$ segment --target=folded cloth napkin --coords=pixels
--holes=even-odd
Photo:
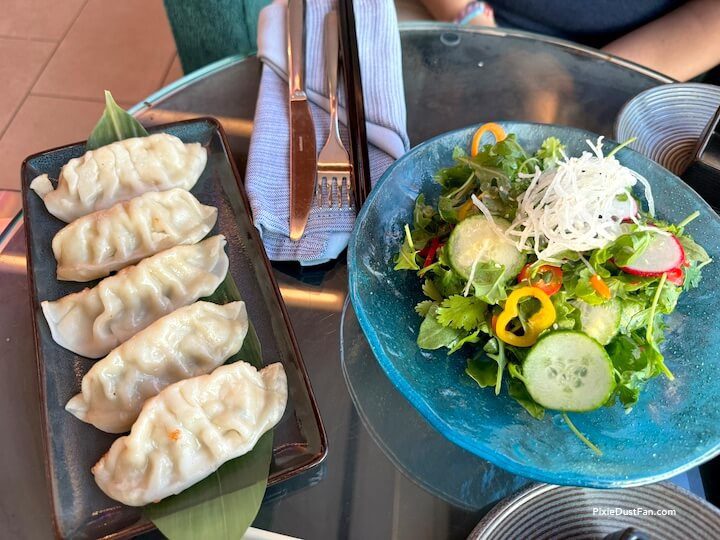
[[[353,227],[355,215],[351,209],[328,209],[312,207],[304,237],[298,242],[289,240],[289,139],[286,31],[287,0],[278,0],[261,11],[258,29],[258,55],[264,64],[256,109],[245,182],[255,220],[270,260],[295,260],[304,265],[320,264],[336,258],[346,246]],[[373,184],[391,163],[410,147],[406,131],[406,114],[401,63],[401,53],[395,8],[392,0],[355,0],[354,4],[366,115],[371,177]],[[335,5],[334,0],[306,0],[305,26],[306,44],[305,84],[314,121],[318,152],[322,147],[329,132],[329,102],[327,95],[324,50],[324,17]],[[346,129],[341,125],[341,135],[345,144],[349,148]],[[340,106],[339,117],[344,124],[345,110]]]

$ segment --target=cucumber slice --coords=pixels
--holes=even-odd
[[[548,409],[575,412],[591,411],[600,407],[609,399],[615,387],[615,380],[611,361],[606,351],[598,342],[582,332],[570,331],[558,331],[545,335],[533,346],[522,366],[523,375],[528,392],[537,403]]]
[[[614,299],[599,305],[591,305],[583,301],[579,300],[572,303],[578,308],[580,314],[581,330],[589,336],[597,341],[602,345],[608,344],[615,336],[619,331],[621,320],[622,308],[620,303]]]
[[[505,269],[503,278],[507,280],[517,275],[525,263],[526,257],[513,245],[499,235],[483,215],[475,215],[465,219],[458,224],[450,235],[447,246],[450,263],[455,272],[467,280],[476,259],[479,263],[492,262],[504,265]],[[494,223],[501,229],[506,229],[511,224],[502,218],[494,218]]]

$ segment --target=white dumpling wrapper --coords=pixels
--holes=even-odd
[[[90,358],[101,358],[155,321],[179,308],[190,304],[203,297],[211,295],[223,281],[227,273],[229,261],[224,249],[226,239],[221,234],[194,245],[177,246],[161,252],[102,280],[98,285],[63,297],[55,301],[43,301],[41,306],[55,342],[75,353]]]
[[[207,160],[207,150],[199,143],[184,144],[178,137],[163,132],[143,137],[136,137],[115,142],[94,150],[87,151],[83,156],[72,159],[62,167],[55,189],[46,174],[39,176],[32,181],[30,186],[43,200],[50,213],[66,223],[90,213],[108,208],[119,202],[125,201],[150,191],[163,191],[174,188],[189,190],[194,186],[205,168]]]
[[[211,474],[224,463],[248,452],[255,446],[261,436],[281,420],[287,401],[287,381],[285,372],[280,362],[270,365],[259,371],[248,363],[240,361],[217,368],[212,374],[182,381],[168,387],[155,397],[148,400],[128,436],[121,437],[114,442],[109,450],[92,469],[97,485],[110,497],[129,506],[139,506],[158,501],[182,491]]]
[[[145,401],[175,382],[211,372],[240,350],[248,330],[248,318],[244,302],[234,302],[223,305],[199,301],[191,305],[181,308],[158,320],[112,351],[109,355],[95,363],[82,379],[81,391],[67,403],[66,410],[81,420],[109,433],[126,433],[135,421]]]
[[[150,192],[100,211],[81,217],[63,228],[53,238],[52,247],[57,263],[57,279],[72,281],[87,281],[106,276],[115,271],[176,245],[193,244],[202,239],[213,227],[217,219],[217,208],[203,205],[189,192],[179,188],[161,192]]]

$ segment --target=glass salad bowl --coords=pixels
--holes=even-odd
[[[468,148],[475,126],[437,136],[415,147],[387,170],[360,211],[348,250],[350,296],[360,324],[383,371],[403,395],[437,430],[457,445],[513,473],[547,483],[603,488],[640,485],[666,479],[709,459],[720,452],[720,408],[717,401],[720,390],[720,324],[716,291],[720,290],[720,262],[705,267],[700,287],[682,295],[675,312],[669,317],[666,340],[660,347],[676,380],[659,377],[650,381],[635,407],[628,413],[619,404],[572,416],[573,424],[604,452],[601,456],[593,453],[568,428],[559,412],[548,411],[543,420],[536,420],[504,392],[497,397],[491,388],[481,388],[465,374],[467,352],[447,356],[445,349],[434,351],[419,350],[416,341],[421,320],[413,308],[423,297],[416,273],[393,271],[394,258],[403,240],[403,226],[411,221],[415,198],[422,192],[430,203],[436,202],[441,187],[432,180],[436,170],[451,165],[454,147]],[[685,229],[718,262],[720,255],[720,219],[706,202],[675,175],[627,147],[615,155],[622,164],[642,174],[651,184],[658,218],[677,223],[696,210],[701,215]],[[570,127],[501,121],[507,133],[516,133],[519,142],[527,151],[535,151],[546,137],[555,136],[566,145],[567,156],[578,156],[588,148],[586,140],[597,141],[598,135]],[[644,202],[642,190],[636,187],[636,196]],[[451,467],[452,463],[438,463],[437,467]],[[605,149],[616,145],[608,140]]]

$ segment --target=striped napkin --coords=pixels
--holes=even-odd
[[[336,258],[347,245],[355,216],[353,210],[312,208],[303,238],[297,242],[289,240],[289,140],[286,29],[287,0],[278,0],[261,11],[258,30],[258,55],[264,64],[256,109],[245,182],[256,225],[260,232],[269,258],[276,261],[298,260],[302,265],[320,264]],[[393,0],[355,0],[354,5],[365,102],[371,178],[374,183],[392,162],[410,148],[406,130],[406,113],[402,75],[400,42]],[[324,16],[336,6],[333,0],[306,0],[306,57],[305,82],[315,127],[318,152],[322,147],[329,131],[329,101],[327,97],[324,51]],[[345,124],[344,97],[340,90],[340,121]],[[341,135],[347,149],[349,144],[345,126],[341,124]]]

